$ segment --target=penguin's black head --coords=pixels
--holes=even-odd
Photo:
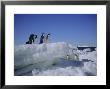
[[[49,33],[48,36],[50,35]]]

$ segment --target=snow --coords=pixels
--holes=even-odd
[[[33,44],[21,45],[15,46],[14,51],[14,63],[15,75],[21,75],[25,76],[29,75],[38,76],[96,76],[97,74],[97,52],[95,51],[91,51],[93,52],[87,51],[91,49],[86,49],[82,51],[83,50],[78,50],[77,48],[72,45],[65,42],[59,42],[55,43],[49,43],[37,44]]]
[[[87,48],[82,51],[86,52],[90,52],[92,50],[89,48]]]
[[[96,51],[90,52],[81,51],[79,57],[79,59],[88,59],[95,62],[96,64],[97,60],[96,61],[97,58],[97,52]]]
[[[54,76],[77,76],[84,75],[83,71],[81,70],[80,69],[80,68],[67,67],[65,68],[61,68],[49,69],[45,71],[41,72],[39,72],[36,70],[35,69],[32,71],[33,75],[42,76],[49,76],[47,75]]]

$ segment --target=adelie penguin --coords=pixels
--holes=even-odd
[[[50,35],[51,34],[47,34],[46,38],[45,39],[46,44],[47,43]]]
[[[45,37],[45,33],[41,33],[43,34],[41,35],[39,44],[40,44],[44,43]]]
[[[26,44],[30,44],[34,43],[34,42],[37,37],[38,36],[34,34],[30,34],[29,39],[26,43]]]

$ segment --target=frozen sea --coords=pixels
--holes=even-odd
[[[74,46],[68,43],[64,42],[58,42],[56,43],[51,43],[35,44],[21,45],[15,46],[14,51],[14,75],[17,76],[96,76],[97,74],[97,52],[96,48],[95,51],[90,51],[90,49],[79,50]]]

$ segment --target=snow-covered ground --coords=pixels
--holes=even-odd
[[[90,49],[86,49],[82,51],[81,50],[77,50],[77,48],[70,44],[63,42],[56,42],[58,43],[53,43],[33,44],[23,45],[15,46],[14,53],[14,71],[16,76],[27,76],[31,75],[36,76],[96,76],[97,74],[97,52],[95,51],[89,52]]]

